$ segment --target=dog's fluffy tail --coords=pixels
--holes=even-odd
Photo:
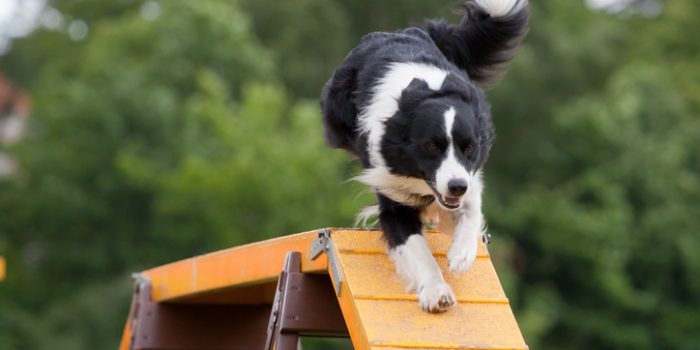
[[[466,72],[472,80],[482,85],[486,85],[500,78],[504,64],[508,62],[515,56],[515,51],[527,32],[528,10],[528,0],[466,0],[463,6],[464,17],[460,25],[452,25],[442,21],[431,21],[426,24],[425,29],[444,55],[451,61]]]

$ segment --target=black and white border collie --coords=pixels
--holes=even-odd
[[[373,207],[379,215],[379,222],[389,247],[389,256],[395,262],[399,275],[406,281],[408,290],[417,292],[421,308],[430,312],[442,312],[455,303],[454,293],[446,282],[423,236],[423,221],[438,214],[440,231],[454,235],[448,255],[448,265],[451,272],[460,273],[470,268],[476,257],[478,243],[482,238],[485,225],[481,209],[482,167],[487,158],[495,135],[488,105],[481,87],[497,79],[506,63],[512,59],[527,30],[528,0],[467,0],[464,4],[464,17],[461,24],[454,25],[441,21],[430,21],[421,27],[413,27],[395,32],[377,32],[366,35],[335,72],[323,89],[321,103],[326,139],[330,146],[347,150],[361,161],[364,171],[357,179],[374,189],[378,198],[378,206]]]

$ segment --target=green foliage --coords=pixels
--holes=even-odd
[[[130,296],[128,273],[181,258],[247,242],[320,227],[350,225],[357,209],[373,200],[362,187],[345,181],[358,172],[346,155],[324,147],[316,98],[324,81],[361,36],[372,30],[393,30],[424,18],[449,16],[450,2],[311,0],[284,2],[245,0],[159,1],[160,17],[148,21],[140,14],[144,1],[120,0],[107,3],[68,0],[52,2],[69,20],[84,19],[91,29],[85,41],[72,41],[63,33],[42,30],[16,43],[10,54],[0,58],[1,69],[33,95],[30,132],[22,143],[6,149],[20,161],[21,172],[13,178],[0,179],[0,253],[9,260],[8,280],[0,283],[0,349],[65,349],[114,348],[120,335]],[[660,17],[645,18],[630,14],[615,16],[588,10],[582,1],[556,0],[532,3],[531,32],[505,80],[489,92],[498,136],[486,173],[485,211],[495,240],[492,247],[495,263],[528,343],[533,348],[658,349],[697,349],[700,305],[700,154],[696,145],[700,135],[700,42],[695,39],[700,3],[690,0],[667,1]],[[323,348],[342,344],[307,341],[308,348]]]
[[[185,118],[182,128],[181,146],[185,150],[180,163],[172,169],[161,169],[157,164],[134,153],[121,153],[117,161],[126,176],[155,191],[152,233],[165,240],[188,237],[193,240],[201,239],[201,232],[207,232],[206,238],[217,245],[229,246],[315,227],[332,226],[334,222],[347,222],[353,211],[359,203],[342,198],[343,186],[338,185],[348,174],[343,171],[345,161],[340,154],[328,154],[323,145],[316,104],[309,102],[301,102],[293,106],[289,105],[283,90],[270,85],[247,85],[244,89],[240,105],[228,100],[223,81],[208,71],[199,76],[197,93],[184,102]],[[283,213],[284,220],[268,220]],[[187,242],[174,242],[179,245]]]
[[[259,239],[326,226],[349,224],[351,216],[364,203],[341,193],[355,188],[341,183],[351,176],[348,159],[324,147],[316,101],[290,101],[284,88],[271,79],[273,68],[268,50],[262,49],[248,29],[248,18],[231,3],[220,1],[204,2],[172,1],[161,4],[162,18],[150,23],[139,16],[138,6],[124,7],[119,15],[79,9],[90,24],[91,37],[84,43],[63,42],[66,54],[41,63],[32,77],[19,75],[16,79],[30,81],[34,102],[29,135],[12,150],[20,162],[21,173],[14,178],[0,180],[0,212],[0,247],[9,260],[9,279],[2,284],[0,323],[12,326],[0,327],[0,348],[49,349],[106,348],[116,344],[128,306],[129,288],[121,288],[111,302],[104,290],[118,276],[128,284],[127,273],[182,258]],[[7,62],[8,66],[22,66],[22,55],[33,56],[50,33],[43,32],[21,44]],[[91,328],[80,329],[81,318],[68,319],[81,312],[96,316]]]
[[[273,53],[277,62],[280,62],[278,71],[283,80],[289,83],[290,92],[296,96],[306,96],[315,98],[320,95],[320,84],[324,82],[347,53],[348,46],[355,38],[350,37],[349,14],[334,1],[315,0],[276,1],[270,0],[242,0],[242,7],[251,14],[253,29],[266,46],[274,48]]]
[[[693,330],[700,326],[700,317],[690,310],[699,310],[698,261],[690,252],[700,248],[700,241],[695,233],[700,223],[700,171],[696,142],[700,135],[697,81],[691,80],[698,68],[689,69],[691,60],[697,62],[698,54],[680,54],[696,45],[673,29],[686,27],[685,15],[691,2],[670,3],[661,19],[650,20],[592,17],[586,24],[594,29],[570,34],[561,49],[549,51],[537,47],[558,44],[544,39],[562,34],[538,32],[536,15],[525,53],[526,60],[532,51],[567,63],[560,69],[549,67],[543,74],[562,78],[549,90],[547,84],[526,85],[528,97],[541,105],[525,110],[511,103],[514,82],[507,81],[492,97],[500,133],[489,175],[498,172],[486,196],[491,230],[509,235],[516,243],[507,245],[507,258],[516,272],[509,284],[526,337],[534,348],[696,348],[700,341]],[[535,62],[518,61],[510,78],[523,79],[522,70],[542,72]],[[578,58],[601,54],[595,58],[574,64],[563,55],[570,50]],[[618,29],[599,40],[587,40],[601,28]],[[663,48],[672,38],[664,39],[672,30],[677,49]],[[602,46],[605,41],[619,36],[628,40],[614,44]],[[625,34],[632,30],[645,32],[643,37]],[[578,78],[569,75],[578,71],[583,73]]]

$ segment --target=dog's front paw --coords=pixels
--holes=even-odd
[[[419,303],[422,309],[425,311],[433,313],[443,312],[456,303],[456,299],[449,285],[444,282],[439,283],[434,285],[426,285],[421,288],[419,294]]]
[[[473,264],[475,260],[477,255],[477,251],[476,247],[471,247],[467,245],[461,245],[459,246],[453,245],[448,253],[448,265],[450,272],[455,273],[462,273],[468,270]]]

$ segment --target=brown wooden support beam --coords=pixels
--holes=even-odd
[[[301,254],[297,252],[289,252],[286,257],[284,267],[278,281],[277,290],[268,326],[268,331],[265,349],[288,350],[297,350],[300,336],[349,337],[348,331],[340,309],[332,283],[328,275],[324,274],[305,274],[301,272]]]
[[[264,346],[266,333],[265,328],[267,324],[271,306],[267,305],[202,304],[181,304],[152,302],[151,297],[151,286],[146,280],[137,285],[132,313],[132,336],[130,350],[170,349],[175,350],[196,350],[200,349],[217,350],[259,349]]]

